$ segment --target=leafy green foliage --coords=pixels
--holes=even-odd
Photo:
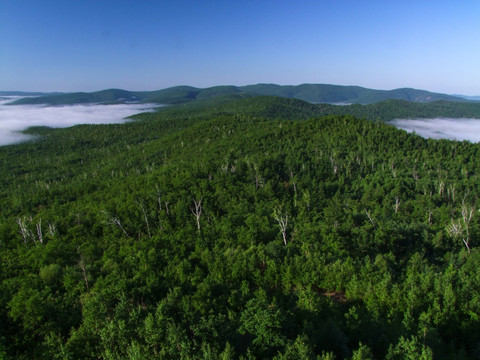
[[[296,100],[267,97],[238,98],[236,93],[218,99],[194,102],[135,116],[134,121],[119,125],[76,126],[68,129],[30,129],[40,135],[34,142],[0,148],[1,177],[0,248],[0,355],[7,359],[174,358],[275,359],[474,358],[478,355],[480,334],[479,261],[479,145],[463,142],[427,140],[385,124],[346,115],[320,116],[317,106]],[[470,253],[460,238],[447,231],[453,220],[464,218],[466,206],[475,210],[468,224]],[[286,218],[284,229],[276,217]]]

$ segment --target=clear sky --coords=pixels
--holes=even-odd
[[[204,87],[224,84],[239,85],[262,83],[292,84],[319,83],[361,86],[378,89],[409,87],[441,92],[480,96],[480,1],[476,0],[400,0],[294,0],[243,0],[239,1],[181,0],[0,0],[0,90],[43,91],[92,91],[115,87],[131,90],[155,90],[177,85]]]

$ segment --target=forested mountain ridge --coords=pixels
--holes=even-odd
[[[345,86],[325,84],[305,84],[294,86],[289,85],[283,86],[272,84],[259,84],[241,87],[245,91],[263,95],[271,95],[298,99],[314,103],[343,103],[347,104],[351,103],[366,104],[370,104],[391,99],[402,100],[416,102],[428,102],[440,100],[455,101],[465,101],[464,98],[443,94],[409,88],[405,88],[390,90],[380,90],[370,89],[358,86]]]
[[[292,85],[284,86],[272,84],[258,84],[243,86],[217,86],[203,89],[187,86],[180,86],[154,91],[129,91],[117,89],[111,89],[88,93],[76,93],[54,94],[17,100],[12,104],[43,104],[58,105],[82,103],[101,103],[146,102],[164,104],[175,104],[189,102],[196,99],[205,99],[225,95],[240,94],[244,96],[265,95],[297,99],[315,103],[348,103],[369,104],[391,99],[419,102],[430,102],[440,100],[464,102],[470,101],[464,98],[421,90],[406,88],[391,90],[377,90],[356,86],[344,86],[324,84],[305,84],[293,86]]]
[[[195,102],[135,116],[135,121],[113,125],[85,125],[64,129],[35,128],[29,131],[40,135],[37,141],[0,148],[0,240],[0,355],[6,359],[176,358],[377,359],[475,359],[480,348],[479,207],[480,146],[466,142],[427,140],[384,123],[369,121],[349,115],[310,116],[317,106],[292,99],[261,97],[218,102]]]
[[[240,112],[254,116],[260,116],[275,119],[281,119],[302,120],[314,117],[330,115],[351,115],[373,121],[381,121],[386,122],[397,119],[448,118],[480,118],[480,103],[470,102],[437,101],[428,103],[417,103],[401,100],[388,100],[373,104],[364,105],[358,104],[347,105],[315,104],[296,99],[289,99],[272,96],[250,96],[242,94],[232,94],[189,102],[175,107],[171,109],[167,107],[159,110],[161,112],[166,111],[170,113],[187,115],[207,112],[211,114],[226,113],[233,114]]]

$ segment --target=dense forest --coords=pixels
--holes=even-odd
[[[237,94],[191,102],[171,108],[165,108],[159,111],[167,110],[171,114],[186,116],[200,112],[204,117],[207,113],[213,115],[220,113],[229,114],[241,113],[263,118],[276,119],[302,120],[330,115],[352,115],[358,118],[364,118],[368,120],[387,122],[398,119],[452,118],[473,118],[480,119],[480,102],[462,102],[438,101],[427,103],[422,103],[391,99],[372,104],[365,105],[355,104],[348,105],[314,104],[296,99],[288,99],[270,96],[249,97]]]
[[[295,100],[269,97],[247,97],[236,100],[208,101],[164,108],[155,113],[140,114],[125,124],[75,126],[67,129],[31,128],[35,141],[0,148],[0,359],[256,359],[474,359],[480,357],[480,200],[480,145],[467,142],[425,139],[374,119],[388,118],[386,112],[325,115],[312,105]]]

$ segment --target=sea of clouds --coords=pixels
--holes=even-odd
[[[54,128],[67,127],[79,124],[98,124],[121,123],[127,121],[125,118],[137,113],[149,111],[153,111],[153,107],[159,107],[159,105],[153,104],[131,104],[97,105],[88,104],[82,105],[49,106],[41,105],[5,105],[19,97],[0,97],[0,145],[5,145],[17,143],[31,139],[29,135],[21,134],[22,131],[32,126],[46,126]]]
[[[458,140],[460,141],[467,140],[476,143],[480,141],[480,119],[466,119],[436,118],[434,119],[398,119],[391,122],[390,123],[409,132],[415,131],[415,133],[425,138]]]

